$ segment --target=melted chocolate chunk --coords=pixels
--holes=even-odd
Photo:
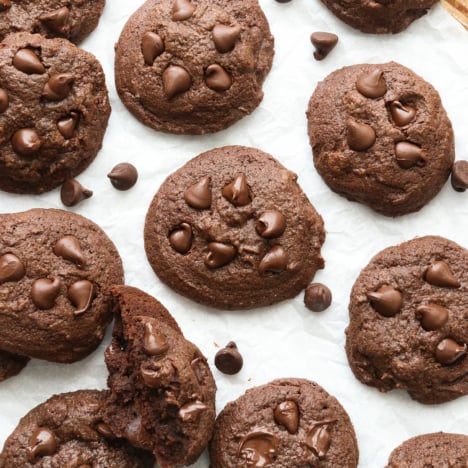
[[[399,101],[394,101],[390,103],[390,110],[392,118],[394,122],[397,126],[402,127],[408,125],[414,118],[416,114],[416,110],[409,106],[405,106]]]
[[[63,73],[61,74],[53,75],[45,85],[42,94],[45,99],[52,101],[59,101],[64,99],[68,96],[72,89],[73,84],[75,80],[75,75],[68,73]]]
[[[13,136],[11,141],[12,147],[15,153],[21,156],[26,157],[30,157],[36,155],[39,151],[42,145],[42,141],[38,134],[36,130],[31,128],[24,128],[15,132]]]
[[[158,332],[157,327],[157,322],[149,319],[145,322],[144,329],[144,333],[143,346],[145,353],[151,356],[159,356],[165,354],[169,348],[169,344],[166,337],[162,333]]]
[[[169,65],[164,71],[162,75],[164,92],[167,98],[170,99],[177,95],[182,93],[186,91],[190,88],[192,82],[192,78],[186,69],[180,66],[174,65]]]
[[[348,145],[352,150],[359,151],[364,151],[368,149],[373,146],[376,140],[376,135],[374,129],[370,125],[349,120],[347,123],[347,141]]]
[[[79,122],[79,113],[71,111],[69,115],[57,121],[57,127],[62,136],[66,139],[71,139],[74,135]]]
[[[190,18],[195,10],[196,7],[188,0],[175,0],[173,5],[172,12],[172,21],[183,21]]]
[[[49,456],[54,454],[57,446],[57,442],[55,437],[52,431],[47,428],[43,427],[38,427],[31,436],[29,440],[28,452],[28,456],[29,460],[33,463],[40,457]]]
[[[260,214],[256,221],[256,230],[259,235],[265,238],[275,238],[280,237],[283,233],[286,227],[286,220],[284,216],[280,211],[276,210],[267,210]]]
[[[231,203],[235,206],[245,206],[251,202],[251,198],[249,193],[249,189],[246,178],[245,174],[239,174],[233,179],[231,183],[226,186],[222,189],[222,193],[223,197],[227,199]]]
[[[86,262],[84,254],[81,248],[79,240],[75,236],[71,235],[66,235],[57,241],[54,247],[54,253],[58,256],[71,261],[80,267],[86,266]]]
[[[441,327],[448,321],[449,315],[449,311],[445,308],[436,304],[424,304],[426,305],[421,305],[416,308],[416,317],[421,321],[421,325],[425,331],[430,331],[435,330]]]
[[[288,260],[287,254],[283,247],[279,245],[275,245],[268,251],[267,251],[261,260],[259,266],[259,271],[264,272],[280,272],[286,269]]]
[[[84,313],[90,308],[92,301],[94,297],[95,291],[93,283],[87,280],[80,280],[70,285],[68,289],[68,297],[71,302],[76,308],[73,315],[77,316]]]
[[[27,74],[44,74],[46,71],[44,66],[38,56],[33,50],[29,49],[19,49],[13,58],[13,66],[17,69]]]
[[[65,35],[68,30],[69,9],[65,6],[63,7],[48,13],[39,16],[39,20],[43,23],[46,28],[53,32],[61,35]]]
[[[362,95],[366,97],[375,99],[384,96],[387,90],[386,82],[383,76],[383,72],[378,69],[374,69],[371,71],[363,74],[358,77],[356,83],[356,88]]]
[[[52,279],[44,278],[37,279],[33,282],[31,290],[31,297],[33,302],[37,308],[44,310],[52,308],[55,304],[55,300],[58,296],[60,294],[61,282],[58,277],[52,277]]]
[[[188,205],[193,208],[200,209],[206,209],[210,208],[211,204],[212,197],[210,183],[211,185],[211,178],[207,176],[201,179],[201,180],[190,187],[184,192],[184,199]]]
[[[240,35],[241,29],[240,25],[236,24],[228,26],[220,24],[214,26],[212,33],[213,41],[218,52],[222,53],[226,53],[234,49],[236,43]]]
[[[467,354],[467,344],[459,344],[454,340],[450,338],[446,338],[440,342],[437,346],[435,353],[436,360],[443,365],[449,365],[454,363],[460,359]]]
[[[165,48],[164,43],[160,36],[153,32],[148,32],[144,34],[142,40],[142,44],[141,46],[145,64],[152,66],[155,60],[158,56],[162,54]]]
[[[299,410],[297,404],[293,401],[287,400],[277,405],[274,411],[274,418],[276,423],[285,427],[290,434],[294,434],[297,432],[299,425]]]
[[[9,105],[9,99],[8,94],[6,90],[2,88],[0,88],[0,113],[4,113],[7,109]]]
[[[278,446],[278,439],[272,434],[266,430],[260,429],[251,432],[244,436],[241,440],[237,451],[237,455],[247,466],[257,468],[270,466],[273,462]]]
[[[367,296],[369,299],[373,308],[381,315],[385,317],[391,317],[399,313],[401,309],[402,305],[402,296],[401,292],[396,289],[392,286],[384,285],[374,292],[367,293]]]
[[[173,249],[182,254],[186,254],[190,249],[192,245],[193,235],[191,226],[187,223],[181,223],[180,225],[173,229],[169,236],[169,242]]]
[[[11,253],[6,253],[0,257],[0,284],[9,281],[18,281],[22,279],[25,274],[25,266],[17,256]]]
[[[204,261],[205,265],[209,268],[219,268],[226,265],[232,261],[236,255],[237,251],[234,246],[218,242],[210,242],[208,245],[208,249],[209,251]]]
[[[405,141],[401,141],[403,142],[398,142],[395,146],[395,157],[397,162],[400,167],[404,169],[408,169],[416,165],[423,166],[425,162],[426,158],[424,154],[422,149],[418,145]]]
[[[197,418],[200,414],[209,408],[202,402],[198,400],[194,400],[196,401],[189,402],[185,404],[180,408],[178,413],[180,418],[184,422],[191,421]]]
[[[442,287],[455,288],[459,288],[461,285],[459,281],[455,277],[450,269],[449,265],[443,261],[435,261],[426,271],[424,277],[425,281],[432,285]]]
[[[232,83],[232,78],[227,72],[224,68],[217,64],[212,64],[207,67],[205,71],[205,83],[207,87],[215,91],[221,92],[227,90],[231,87]]]

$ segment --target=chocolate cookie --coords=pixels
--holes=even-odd
[[[394,62],[376,65],[356,65],[343,68],[334,72],[318,85],[310,100],[307,113],[310,141],[313,151],[315,167],[332,190],[353,201],[358,201],[387,216],[397,216],[419,210],[438,193],[449,176],[455,155],[453,131],[438,94],[431,85],[410,70]]]
[[[41,193],[52,189],[85,170],[95,157],[101,146],[110,113],[110,109],[104,75],[101,66],[95,57],[64,39],[47,39],[37,34],[19,33],[8,36],[0,45],[0,189],[16,193]]]
[[[104,419],[117,436],[126,438],[133,445],[153,452],[159,465],[163,468],[189,465],[196,461],[211,439],[215,418],[215,400],[216,386],[205,357],[195,345],[185,339],[177,324],[167,310],[154,298],[135,288],[120,286],[111,288],[115,315],[115,322],[112,341],[105,354],[105,359],[109,372],[108,384],[111,390],[111,397],[107,403]]]
[[[430,7],[437,3],[437,0],[322,0],[322,3],[330,9],[336,16],[349,25],[366,33],[375,33],[379,34],[388,33],[397,33],[402,31],[408,27],[412,22],[426,14]]]
[[[225,309],[242,309],[269,305],[295,296],[310,283],[317,269],[325,266],[320,252],[325,236],[322,220],[296,182],[297,176],[285,168],[271,156],[256,149],[239,146],[229,146],[215,149],[199,155],[167,178],[154,198],[147,214],[145,229],[145,247],[149,262],[160,279],[178,292],[198,302]]]
[[[30,359],[26,357],[0,350],[0,382],[18,374],[22,369],[26,366]]]
[[[268,23],[256,0],[246,0],[239,2],[219,0],[149,0],[131,16],[124,28],[116,47],[115,70],[116,87],[120,97],[125,105],[138,120],[154,129],[170,133],[201,134],[219,131],[252,112],[259,104],[263,97],[262,84],[271,67],[274,51]]]
[[[400,445],[391,454],[386,468],[424,468],[428,467],[441,468],[464,468],[468,467],[468,436],[465,435],[439,432],[439,433],[426,434],[411,438]]]
[[[10,33],[21,32],[38,33],[49,38],[56,37],[62,37],[78,44],[96,28],[106,0],[49,0],[45,1],[31,0],[0,0],[0,41]]]
[[[468,251],[453,242],[440,237],[429,236],[415,239],[384,250],[375,256],[361,272],[352,289],[349,308],[350,324],[346,331],[346,350],[351,368],[359,380],[384,392],[394,389],[407,390],[413,399],[429,404],[445,402],[468,394],[468,305],[466,300],[468,288]]]
[[[33,209],[26,212],[0,215],[0,301],[2,305],[0,317],[0,349],[26,356],[57,362],[73,362],[84,357],[94,350],[102,340],[105,329],[112,319],[109,297],[105,290],[111,285],[124,283],[121,260],[113,244],[99,227],[82,216],[69,212],[51,209]]]
[[[7,440],[0,455],[0,466],[5,468],[60,467],[88,468],[92,467],[125,468],[153,468],[154,461],[151,454],[131,447],[126,441],[117,439],[103,421],[104,405],[110,392],[94,390],[81,390],[73,392],[55,395],[33,409],[21,419],[17,427]]]
[[[303,468],[311,466],[316,467],[339,467],[348,468],[357,467],[359,454],[353,426],[347,414],[339,402],[316,383],[302,379],[279,379],[265,385],[251,389],[235,401],[227,404],[216,420],[215,433],[210,445],[211,468],[237,467],[271,467],[281,468],[288,467]]]

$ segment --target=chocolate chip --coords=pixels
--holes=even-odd
[[[62,136],[66,139],[71,139],[74,135],[77,126],[79,122],[79,113],[71,111],[69,115],[61,119],[57,123],[57,127]]]
[[[274,411],[274,418],[276,423],[285,427],[290,434],[294,434],[297,432],[299,425],[299,410],[297,404],[293,401],[287,400],[277,405]]]
[[[378,98],[384,96],[387,90],[386,82],[383,77],[383,72],[376,68],[369,72],[362,74],[357,78],[356,85],[357,90],[364,96],[370,98]]]
[[[190,365],[194,374],[195,374],[196,378],[200,385],[205,385],[209,374],[209,369],[205,357],[197,357],[191,361]]]
[[[155,60],[158,56],[162,54],[165,48],[163,41],[159,35],[153,32],[146,32],[143,36],[141,45],[143,57],[146,64],[152,66]]]
[[[123,191],[127,190],[134,186],[138,178],[138,173],[136,168],[132,164],[123,162],[116,165],[107,176],[110,180],[112,185],[117,189]]]
[[[185,404],[179,409],[178,414],[180,418],[183,422],[191,421],[195,419],[199,414],[207,410],[209,408],[202,401],[197,400],[195,401],[189,402]]]
[[[215,365],[218,370],[223,373],[229,375],[233,375],[238,373],[242,369],[243,365],[243,360],[242,356],[239,352],[237,346],[235,342],[232,341],[227,344],[225,348],[220,349],[216,354],[214,360]]]
[[[11,140],[12,147],[15,153],[21,156],[30,157],[36,155],[39,151],[42,145],[42,142],[36,130],[31,128],[24,128],[15,132]]]
[[[19,258],[15,255],[11,253],[6,253],[0,257],[0,284],[9,281],[18,281],[24,277],[25,273],[25,269],[24,265]]]
[[[58,256],[71,261],[82,267],[86,264],[85,258],[78,239],[72,235],[66,235],[57,241],[54,247],[54,253]]]
[[[222,189],[222,193],[223,197],[227,199],[231,203],[235,206],[245,206],[251,202],[251,198],[249,193],[249,189],[246,178],[245,174],[241,173],[234,178],[231,182]]]
[[[169,235],[169,241],[172,248],[178,252],[182,254],[186,254],[190,249],[192,245],[193,235],[191,226],[187,223],[182,223],[174,228]]]
[[[452,167],[451,180],[451,184],[455,191],[464,192],[468,187],[468,161],[459,160],[455,162]]]
[[[424,277],[425,281],[432,285],[440,287],[458,288],[461,286],[460,282],[456,279],[447,263],[443,261],[435,261],[426,271]]]
[[[184,192],[184,199],[189,206],[193,208],[200,209],[206,209],[210,208],[211,204],[212,197],[210,183],[211,185],[211,178],[208,176],[204,176],[201,180],[194,184],[190,187]]]
[[[216,242],[209,242],[208,245],[208,249],[209,251],[205,259],[204,264],[209,268],[218,268],[226,265],[232,261],[236,255],[237,251],[235,247],[224,243]]]
[[[57,444],[56,439],[52,431],[47,428],[43,427],[38,427],[32,434],[29,440],[28,453],[28,458],[31,463],[34,463],[38,457],[49,456],[54,454],[56,450]]]
[[[103,422],[99,422],[96,427],[96,431],[103,436],[106,440],[111,440],[115,439],[115,436],[108,424],[107,424]]]
[[[57,101],[65,99],[71,91],[73,84],[75,80],[75,75],[68,73],[61,74],[53,75],[45,85],[43,91],[42,95],[47,99],[51,101]]]
[[[191,2],[187,0],[175,0],[173,5],[172,12],[172,21],[182,21],[190,18],[195,10],[195,6]]]
[[[263,428],[259,428],[247,434],[240,441],[237,452],[237,456],[243,460],[242,466],[247,462],[247,466],[257,467],[262,466],[266,467],[272,465],[276,457],[276,453],[278,445],[278,438]],[[261,464],[252,465],[251,461],[261,461]]]
[[[423,153],[423,151],[418,145],[405,141],[401,141],[403,142],[398,142],[395,146],[395,155],[397,162],[400,167],[404,169],[408,169],[416,165],[423,166],[425,162],[426,158]]]
[[[77,316],[84,313],[90,308],[94,295],[95,291],[93,283],[87,280],[80,280],[70,285],[68,289],[68,297],[71,302],[76,308],[73,315]]]
[[[68,31],[68,27],[69,9],[65,6],[63,7],[48,13],[39,16],[39,20],[43,23],[46,28],[53,32],[61,35],[65,35]]]
[[[284,215],[280,211],[276,210],[268,210],[261,213],[257,219],[255,225],[256,230],[259,235],[265,238],[276,238],[282,235],[286,227],[286,221]]]
[[[368,297],[373,308],[381,315],[385,317],[391,317],[395,315],[400,312],[402,305],[402,293],[393,287],[388,285],[384,285],[374,292],[367,293],[367,297]]]
[[[167,98],[170,99],[176,95],[180,94],[186,91],[190,88],[192,82],[192,78],[185,68],[175,65],[169,65],[164,71],[162,75],[164,92]]]
[[[2,113],[6,111],[8,107],[9,103],[9,99],[8,94],[6,90],[2,88],[0,88],[0,113]]]
[[[5,11],[12,6],[10,0],[0,0],[0,11]]]
[[[429,331],[435,330],[441,327],[448,321],[449,315],[449,311],[445,308],[439,305],[435,304],[425,304],[417,307],[415,313],[417,318],[421,321],[421,325],[424,330]]]
[[[158,356],[166,353],[169,348],[169,344],[165,335],[161,333],[157,330],[157,324],[151,320],[147,320],[144,325],[144,329],[143,348],[146,354],[153,356]]]
[[[173,366],[169,360],[165,359],[165,360],[143,364],[140,368],[140,373],[146,386],[153,388],[157,388],[164,385],[168,385],[173,379],[175,370]]]
[[[454,340],[450,338],[446,338],[440,342],[437,346],[435,354],[437,361],[443,365],[447,365],[452,364],[467,354],[467,344],[462,345],[458,343]]]
[[[74,206],[80,202],[92,196],[93,192],[90,190],[84,188],[79,182],[74,179],[70,179],[65,181],[61,189],[61,199],[62,203],[66,206]]]
[[[288,260],[288,257],[283,247],[279,245],[275,245],[268,251],[267,251],[261,260],[258,268],[260,272],[280,272],[286,269]]]
[[[306,444],[314,453],[319,459],[324,459],[329,449],[331,442],[331,437],[329,433],[326,425],[317,425],[311,429],[308,433],[306,437]]]
[[[304,297],[304,302],[307,308],[311,310],[316,312],[320,312],[328,308],[332,301],[332,294],[330,290],[326,285],[319,283],[312,283],[307,286]]]
[[[390,103],[390,109],[391,115],[393,120],[397,126],[402,127],[410,123],[414,118],[416,114],[416,110],[409,106],[405,106],[399,101],[394,101]]]
[[[55,304],[55,300],[60,293],[61,283],[60,279],[57,277],[52,277],[52,279],[44,278],[37,279],[33,282],[31,290],[31,297],[33,302],[38,309],[44,310],[52,308]]]
[[[314,58],[319,61],[324,59],[331,51],[336,45],[338,41],[338,37],[336,34],[325,32],[315,32],[311,35],[310,39],[312,43],[316,49],[314,52]]]
[[[144,427],[141,420],[141,416],[137,416],[129,422],[126,427],[124,433],[124,437],[134,446],[139,447],[143,445],[148,440],[148,436],[147,432]]]
[[[364,151],[368,149],[373,146],[376,140],[376,135],[374,129],[370,125],[349,120],[347,123],[347,141],[348,145],[352,150],[359,151]]]
[[[29,74],[45,74],[46,70],[38,56],[30,49],[19,49],[16,53],[14,57],[12,62],[14,67],[20,71]]]
[[[207,67],[205,71],[205,83],[207,87],[215,91],[219,91],[220,92],[228,90],[232,84],[232,79],[230,75],[226,72],[224,68],[217,64],[212,64]]]
[[[218,52],[222,53],[226,53],[232,50],[235,46],[235,44],[239,37],[241,31],[241,27],[237,24],[229,26],[218,24],[214,26],[212,33],[213,41]]]

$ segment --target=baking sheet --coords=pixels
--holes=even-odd
[[[117,245],[124,263],[127,284],[138,287],[158,298],[173,314],[187,337],[199,346],[208,358],[218,385],[217,410],[249,388],[279,377],[303,377],[316,381],[340,400],[353,421],[359,442],[361,467],[383,467],[391,450],[407,438],[426,432],[439,431],[468,433],[468,396],[443,405],[425,406],[411,400],[406,393],[395,391],[385,395],[358,382],[349,369],[344,350],[344,332],[348,318],[347,306],[350,289],[361,268],[381,249],[421,235],[431,234],[442,235],[468,247],[468,193],[457,193],[447,184],[436,198],[420,212],[395,219],[385,218],[358,204],[349,202],[329,190],[314,169],[307,134],[305,112],[308,101],[318,81],[337,68],[356,63],[378,63],[395,60],[413,69],[438,89],[454,127],[458,160],[468,157],[467,111],[468,107],[468,32],[438,4],[423,18],[398,35],[375,36],[362,34],[339,21],[316,0],[296,0],[283,4],[270,0],[260,1],[275,37],[276,53],[272,70],[264,86],[265,97],[259,108],[250,116],[222,132],[204,136],[175,136],[155,132],[136,121],[118,99],[113,82],[113,47],[125,22],[142,1],[109,0],[98,28],[81,46],[97,55],[105,69],[113,110],[102,150],[93,164],[77,180],[94,191],[93,197],[70,209],[97,222]],[[332,288],[333,305],[326,312],[314,313],[304,308],[302,296],[267,308],[237,312],[218,312],[192,302],[172,292],[157,279],[147,262],[143,246],[144,218],[151,199],[165,177],[189,159],[206,150],[229,144],[252,146],[270,153],[299,176],[299,182],[324,219],[328,237],[322,250],[327,266],[314,278]],[[53,394],[84,388],[105,388],[107,375],[102,354],[111,334],[109,329],[105,340],[95,353],[79,363],[63,365],[34,360],[19,375],[0,384],[0,440],[1,444],[27,411]],[[40,196],[23,196],[0,193],[0,211],[6,213],[35,207],[62,208],[58,189]],[[214,368],[213,359],[219,345],[224,346],[230,339],[236,341],[244,358],[244,369],[236,376],[224,376]],[[105,177],[114,165],[124,161],[132,162],[138,169],[140,176],[136,186],[127,192],[117,192]],[[314,61],[309,36],[313,31],[329,31],[339,35],[339,44],[323,62]],[[206,454],[193,466],[208,468],[208,458]]]

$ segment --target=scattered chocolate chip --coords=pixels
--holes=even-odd
[[[63,73],[61,74],[53,75],[45,85],[43,91],[42,95],[47,99],[51,101],[57,101],[65,99],[71,91],[73,84],[75,80],[75,75],[68,73]]]
[[[45,74],[46,70],[38,56],[30,49],[19,49],[13,58],[13,66],[20,71],[29,74]]]
[[[397,143],[395,147],[395,154],[396,160],[399,166],[404,169],[408,169],[416,165],[420,166],[424,165],[426,159],[421,148],[417,145],[406,141],[402,141]]]
[[[153,356],[158,356],[166,353],[169,348],[169,344],[166,337],[161,333],[157,329],[157,324],[151,320],[145,321],[144,329],[143,348],[146,354]]]
[[[67,33],[68,27],[69,9],[65,6],[63,7],[48,13],[39,16],[39,20],[43,23],[46,28],[53,32],[61,35],[65,35]]]
[[[410,123],[414,118],[416,114],[416,110],[409,106],[405,106],[399,101],[394,101],[390,103],[390,109],[391,115],[393,120],[397,126],[402,127]]]
[[[329,449],[331,442],[331,437],[328,430],[327,425],[317,425],[308,432],[306,439],[306,444],[314,453],[321,461],[325,457]]]
[[[33,302],[38,309],[44,310],[52,308],[55,304],[55,300],[58,296],[60,292],[61,284],[61,280],[57,277],[52,277],[52,279],[44,278],[37,279],[33,282],[31,290],[31,297]]]
[[[227,347],[221,349],[216,353],[214,361],[216,368],[221,372],[228,375],[233,375],[238,373],[242,369],[243,365],[243,360],[242,356],[239,352],[237,346],[235,342],[231,341],[225,346]]]
[[[65,181],[61,189],[61,200],[64,205],[69,207],[74,206],[80,202],[92,196],[93,192],[90,190],[84,188],[79,182],[74,179],[70,179]]]
[[[192,245],[193,235],[192,229],[189,223],[182,223],[174,228],[169,235],[169,240],[171,247],[179,253],[186,254],[190,249]]]
[[[304,297],[304,302],[307,308],[315,312],[320,312],[328,308],[332,301],[332,294],[330,290],[326,285],[319,283],[312,283],[307,286]]]
[[[356,85],[357,90],[364,96],[370,98],[378,98],[384,96],[387,90],[386,82],[383,77],[383,72],[378,69],[373,69],[372,71],[362,74],[357,78]]]
[[[71,284],[68,289],[68,297],[71,302],[76,308],[74,312],[75,316],[81,315],[87,311],[91,305],[94,295],[95,291],[93,283],[87,280],[80,280]]]
[[[2,88],[0,88],[0,113],[2,113],[6,111],[8,107],[9,103],[9,99],[8,94],[6,90]]]
[[[435,304],[424,304],[426,305],[421,305],[416,308],[416,317],[421,321],[421,325],[424,330],[429,331],[435,330],[441,327],[448,321],[449,315],[449,311],[445,308],[439,305]]]
[[[276,210],[268,210],[261,213],[257,219],[255,225],[256,230],[259,235],[265,238],[276,238],[282,235],[286,227],[286,221],[284,215],[280,211]]]
[[[11,7],[11,4],[10,0],[0,0],[0,11],[4,11]]]
[[[314,52],[314,58],[319,61],[324,59],[331,51],[336,45],[338,41],[338,37],[336,34],[325,32],[315,32],[311,35],[310,39],[316,50]]]
[[[186,91],[190,88],[192,82],[192,78],[185,68],[175,65],[169,65],[164,71],[162,75],[164,92],[167,98],[170,99],[176,95],[180,94]]]
[[[381,315],[385,317],[391,317],[395,315],[400,312],[402,305],[402,296],[401,292],[396,289],[392,286],[384,285],[374,292],[367,293],[367,296],[373,308]]]
[[[136,167],[129,163],[120,163],[115,166],[107,176],[110,180],[112,185],[117,189],[123,191],[127,190],[134,186],[138,178],[138,173]]]
[[[125,429],[124,433],[124,437],[134,446],[140,446],[144,441],[148,440],[147,437],[148,437],[147,432],[144,427],[141,420],[141,416],[137,416],[128,423]]]
[[[443,365],[447,365],[452,364],[467,354],[467,345],[465,344],[461,345],[454,340],[450,338],[446,338],[439,343],[436,349],[435,355],[437,361]]]
[[[373,146],[376,140],[376,134],[374,130],[370,125],[349,120],[347,123],[347,141],[348,145],[352,150],[357,151],[364,151],[368,149]]]
[[[39,151],[42,145],[42,142],[38,134],[35,129],[29,128],[24,128],[15,132],[11,140],[12,147],[15,153],[21,156],[26,157],[30,157],[36,155]]]
[[[79,240],[75,236],[71,235],[66,235],[57,241],[54,247],[54,251],[55,255],[59,256],[76,264],[80,267],[83,267],[86,263],[84,254],[81,248]]]
[[[226,265],[232,261],[236,255],[237,251],[235,247],[224,243],[216,242],[209,242],[208,245],[208,249],[209,251],[205,259],[204,264],[209,268],[219,268]]]
[[[165,48],[163,41],[159,35],[153,32],[146,32],[143,36],[141,45],[143,57],[146,64],[152,66],[156,58],[161,55]]]
[[[266,467],[272,465],[275,459],[278,445],[278,438],[263,428],[259,428],[247,434],[241,439],[238,447],[237,454],[238,457],[243,460],[242,466],[246,462],[248,466],[257,467],[262,466]],[[251,461],[260,462],[252,465]]]
[[[62,136],[66,139],[71,139],[74,135],[77,126],[79,122],[79,113],[71,111],[69,115],[61,119],[57,123],[57,127]]]
[[[208,176],[204,176],[201,180],[194,184],[190,187],[184,192],[184,199],[188,205],[193,208],[200,209],[206,209],[210,208],[211,204],[212,197],[210,183],[211,185],[211,178]]]
[[[18,281],[24,277],[25,273],[25,269],[24,265],[19,258],[15,255],[11,253],[6,253],[0,257],[0,284],[9,281]]]
[[[218,52],[222,53],[226,53],[232,50],[235,46],[235,44],[238,39],[240,35],[241,29],[240,25],[237,24],[229,26],[218,24],[214,26],[212,33],[213,41]]]
[[[29,440],[28,453],[29,462],[34,463],[38,457],[49,456],[54,454],[56,449],[57,445],[56,439],[52,431],[47,428],[43,427],[38,427],[32,434]]]
[[[231,182],[222,189],[222,193],[223,197],[227,199],[231,203],[235,206],[245,206],[251,202],[251,198],[249,193],[249,189],[246,178],[245,174],[241,173],[234,178]]]
[[[206,86],[212,90],[220,92],[228,90],[232,84],[232,79],[230,75],[226,71],[224,68],[217,64],[212,64],[207,67],[205,71],[205,78],[204,78]]]
[[[140,373],[146,386],[153,388],[157,388],[165,384],[169,384],[173,379],[175,370],[173,366],[170,361],[165,359],[165,360],[150,363],[146,366],[142,365],[140,368]]]
[[[267,251],[261,260],[258,268],[260,272],[280,272],[286,269],[288,260],[288,257],[283,247],[279,245],[275,245],[268,251]]]
[[[111,429],[110,429],[109,425],[103,422],[99,422],[96,427],[96,431],[103,436],[106,440],[111,440],[115,439],[115,436]]]
[[[197,400],[195,401],[189,402],[183,405],[179,410],[178,414],[181,420],[184,422],[190,421],[196,418],[202,412],[207,410],[208,408],[202,401]]]
[[[456,279],[447,263],[443,261],[435,261],[426,271],[424,277],[425,281],[432,285],[440,287],[458,288],[461,286],[460,282]]]
[[[175,0],[173,5],[172,12],[172,21],[182,21],[190,18],[195,10],[195,6],[188,0]]]
[[[468,187],[468,161],[459,160],[455,162],[452,167],[451,180],[451,184],[455,191],[464,192]]]
[[[196,377],[199,384],[201,385],[205,385],[208,377],[208,366],[205,357],[197,357],[191,361],[190,367],[191,365],[192,370]]]
[[[285,427],[290,434],[294,434],[297,432],[299,425],[299,412],[297,404],[293,401],[287,400],[277,405],[274,411],[274,418],[276,423]]]

